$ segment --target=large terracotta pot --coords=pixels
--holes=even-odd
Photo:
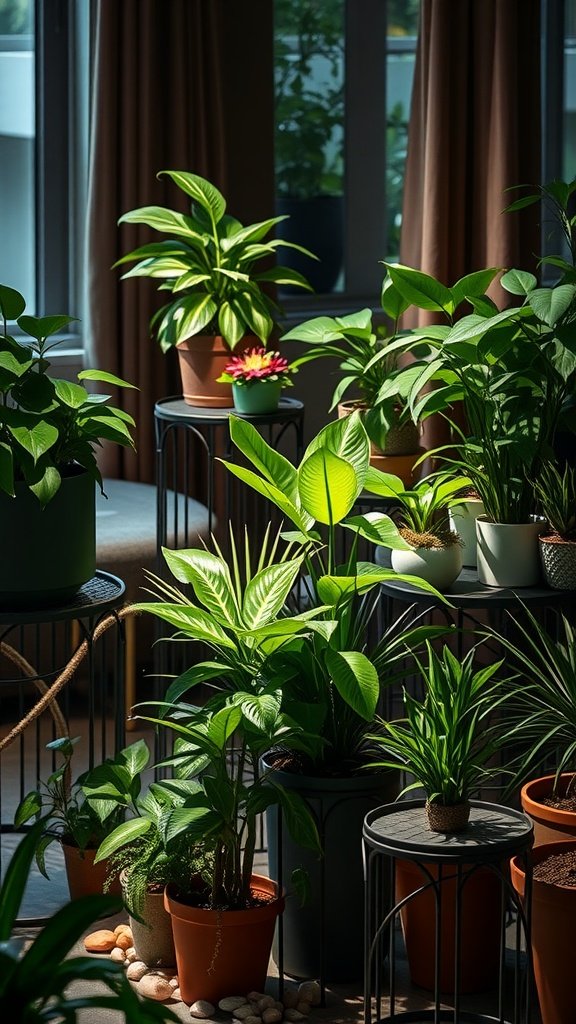
[[[576,886],[559,885],[532,879],[531,918],[531,939],[534,973],[543,1024],[571,1024],[576,1018],[576,1003],[574,991],[574,930],[576,918]],[[576,840],[541,845],[532,851],[532,862],[535,866],[550,855],[576,850]],[[525,874],[520,858],[513,858],[511,862],[512,883],[517,893],[524,899],[526,882]]]
[[[200,999],[216,1004],[225,996],[264,990],[274,930],[277,919],[284,909],[284,896],[279,896],[277,884],[265,877],[253,874],[251,885],[253,894],[269,897],[270,902],[246,910],[232,911],[215,911],[192,907],[176,899],[175,888],[171,883],[165,890],[165,907],[171,916],[180,991],[183,1001],[190,1004]]]
[[[549,807],[541,802],[544,797],[551,796],[555,775],[547,775],[527,783],[521,790],[521,801],[523,809],[533,821],[534,827],[535,847],[565,839],[576,838],[576,812]],[[570,773],[562,774],[559,781],[559,789],[560,795],[564,795],[568,785],[574,776]]]
[[[232,388],[231,384],[217,382],[217,378],[223,373],[232,355],[230,348],[221,336],[205,335],[196,335],[175,346],[178,353],[184,401],[188,404],[196,407],[217,408],[232,408],[233,404]],[[238,355],[249,348],[262,346],[260,342],[255,336],[246,336],[235,347],[234,354]]]
[[[74,900],[86,895],[103,892],[109,864],[106,860],[94,863],[96,849],[87,849],[82,851],[76,846],[62,842],[62,846],[69,889],[71,899]],[[108,891],[115,895],[121,895],[121,889],[119,880],[114,880]]]
[[[462,888],[461,901],[461,927],[460,940],[461,960],[460,993],[484,991],[497,984],[500,952],[501,904],[500,879],[489,867],[480,867],[467,878]],[[435,983],[435,899],[433,889],[429,888],[406,903],[401,912],[403,930],[412,984],[434,991]],[[441,884],[442,892],[440,984],[443,992],[454,992],[456,892],[457,880],[454,872],[444,867],[444,877]],[[417,862],[398,860],[396,864],[396,901],[399,902],[430,881]],[[439,868],[438,864],[425,863],[423,867],[437,880]],[[471,866],[462,865],[464,874]]]
[[[0,607],[33,609],[62,604],[74,596],[81,586],[94,576],[96,567],[95,500],[94,479],[78,467],[78,471],[69,476],[63,476],[59,490],[43,509],[34,494],[21,482],[16,483],[16,497],[11,497],[0,491],[0,536],[3,540],[0,561]]]

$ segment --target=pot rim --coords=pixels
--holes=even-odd
[[[529,853],[532,866],[536,865],[547,857],[557,853],[568,852],[568,850],[576,850],[576,838],[545,844],[532,848]],[[510,861],[512,880],[515,889],[522,897],[524,894],[525,878],[526,874],[522,863],[523,855],[515,855]],[[533,889],[537,889],[540,895],[545,895],[555,891],[563,893],[576,893],[576,885],[570,886],[540,880],[532,879]],[[520,884],[515,884],[514,878]]]
[[[534,817],[539,817],[544,820],[553,823],[576,824],[576,811],[563,810],[558,808],[553,808],[541,803],[531,791],[535,789],[540,790],[539,796],[549,791],[548,784],[552,784],[556,776],[553,773],[536,779],[529,780],[521,789],[521,801],[523,809]],[[572,779],[576,773],[567,772],[560,775],[560,779]]]
[[[280,892],[277,882],[263,875],[251,874],[251,887],[255,892],[259,891],[268,895],[275,894],[270,901],[262,905],[239,910],[211,910],[206,908],[196,907],[182,902],[174,895],[175,883],[168,883],[164,890],[164,905],[167,912],[172,916],[188,922],[206,926],[221,927],[224,923],[233,926],[276,917],[283,912],[285,903],[285,891]]]

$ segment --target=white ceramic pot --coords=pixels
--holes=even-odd
[[[462,568],[462,552],[459,544],[455,543],[445,547],[433,548],[415,548],[409,551],[399,550],[393,550],[391,556],[392,567],[396,572],[415,576],[424,579],[440,591],[444,591],[448,589],[458,576]]]
[[[475,568],[477,563],[476,519],[485,512],[483,501],[478,498],[467,498],[462,500],[461,504],[450,510],[449,517],[451,529],[459,534],[462,543],[461,547],[464,566]]]
[[[478,576],[480,584],[497,587],[528,587],[537,585],[540,581],[541,571],[538,547],[538,538],[545,528],[545,520],[540,517],[532,517],[532,522],[520,524],[506,524],[489,522],[484,515],[476,519],[477,541]]]

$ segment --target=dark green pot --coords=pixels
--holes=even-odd
[[[278,408],[282,387],[281,381],[268,381],[264,380],[245,385],[232,385],[234,404],[237,411],[247,415],[260,415],[272,413]]]
[[[96,562],[95,515],[95,481],[86,473],[80,472],[62,479],[61,486],[52,500],[42,509],[37,499],[23,483],[17,483],[15,498],[0,492],[0,535],[2,539],[2,555],[0,559],[0,605],[11,610],[40,608],[53,605],[61,605],[74,596],[81,586],[95,575]]]
[[[270,808],[266,814],[269,870],[270,877],[278,881],[281,866],[283,885],[290,894],[290,877],[295,869],[302,868],[308,873],[310,893],[303,907],[295,895],[287,900],[282,920],[284,972],[296,978],[317,978],[323,976],[326,981],[351,982],[363,978],[364,946],[364,888],[362,850],[362,828],[365,815],[372,809],[395,799],[398,791],[398,773],[392,772],[340,778],[309,777],[281,770],[272,770],[269,780],[297,793],[306,800],[316,819],[323,842],[324,857],[320,858],[295,843],[283,824],[279,842],[277,807]],[[273,953],[278,960],[278,945],[276,941]]]

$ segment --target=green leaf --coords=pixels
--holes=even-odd
[[[95,859],[95,864],[108,858],[118,850],[131,843],[145,834],[152,826],[152,821],[148,818],[143,818],[137,817],[124,822],[113,830],[103,841],[96,852]]]
[[[4,442],[0,442],[0,490],[13,497],[15,493],[14,486],[14,479],[13,456],[12,448]]]
[[[321,845],[315,821],[308,806],[300,794],[272,783],[270,784],[277,792],[277,801],[281,805],[286,825],[291,836],[297,844],[311,850],[321,853]]]
[[[170,209],[156,206],[149,206],[130,211],[121,216],[118,223],[144,224],[158,231],[169,233],[184,237],[187,241],[196,243],[203,246],[203,236],[195,230],[194,223],[190,217]]]
[[[24,425],[20,426],[7,424],[8,429],[17,442],[30,454],[35,462],[57,442],[59,434],[57,427],[41,419],[35,421],[32,426]]]
[[[554,327],[575,301],[576,295],[576,285],[565,284],[552,288],[542,288],[533,290],[529,297],[530,305],[536,316],[550,327]]]
[[[70,323],[76,321],[77,318],[64,315],[58,315],[56,316],[46,316],[42,317],[24,316],[19,317],[18,322],[19,326],[29,335],[39,341],[50,336],[66,327]]]
[[[144,740],[140,739],[122,750],[116,757],[125,767],[132,779],[142,772],[149,762],[150,756],[149,748]]]
[[[189,172],[165,170],[159,172],[158,177],[165,175],[171,178],[179,188],[194,200],[202,209],[211,214],[216,224],[222,219],[226,210],[226,202],[223,196],[216,187],[204,178]]]
[[[531,273],[516,269],[512,269],[502,276],[500,283],[511,294],[527,296],[537,286],[537,278]]]
[[[198,549],[188,549],[174,550],[162,548],[164,558],[171,572],[179,582],[192,585],[197,599],[221,624],[237,626],[241,624],[240,616],[229,568],[225,561],[209,551]]]
[[[245,467],[223,460],[223,463],[230,472],[279,508],[303,534],[307,535],[313,524],[313,520],[304,509],[297,506],[282,490]]]
[[[398,264],[384,263],[392,282],[402,296],[410,303],[424,310],[444,312],[453,312],[453,298],[450,290],[432,277],[420,271]]]
[[[358,714],[367,721],[371,721],[374,716],[379,696],[379,683],[377,671],[365,655],[357,651],[350,651],[338,652],[327,647],[325,654],[326,664],[336,687],[343,700]]]
[[[57,492],[61,484],[61,475],[55,466],[48,465],[45,469],[41,477],[38,481],[29,484],[30,490],[35,494],[43,508],[48,504]]]
[[[288,460],[268,444],[257,429],[247,421],[231,415],[229,421],[230,436],[235,445],[251,463],[271,483],[282,491],[292,502],[296,503],[298,492],[297,470]]]
[[[229,638],[223,628],[206,612],[201,609],[185,605],[178,605],[158,602],[156,603],[139,603],[134,606],[134,610],[149,612],[172,625],[181,633],[196,641],[204,641],[212,645],[236,651],[236,646],[233,640]]]
[[[53,379],[52,381],[57,398],[65,405],[72,409],[78,409],[88,400],[88,393],[86,389],[74,383],[59,379]]]
[[[368,437],[359,412],[355,411],[350,415],[327,424],[309,444],[304,455],[304,460],[315,451],[326,449],[353,465],[357,478],[358,494],[362,488],[369,465],[370,449]]]
[[[383,283],[381,294],[381,305],[384,311],[393,321],[397,321],[402,314],[410,307],[410,301],[401,295],[397,287],[393,283],[390,277],[386,276]]]
[[[219,750],[223,750],[229,738],[233,735],[241,720],[242,714],[239,707],[228,706],[215,713],[209,722],[207,737]]]
[[[271,623],[277,616],[284,606],[287,598],[294,585],[299,573],[302,563],[302,557],[294,560],[267,566],[255,575],[248,583],[245,589],[242,611],[242,617],[247,627],[252,630]]]
[[[340,522],[351,510],[359,493],[358,480],[353,465],[328,450],[319,449],[305,459],[298,472],[300,499],[305,510],[319,522],[330,525]]]
[[[411,550],[411,546],[402,538],[396,525],[390,517],[382,513],[374,512],[369,512],[364,515],[356,516],[342,522],[342,526],[355,532],[370,542],[396,550]]]
[[[471,273],[458,280],[450,290],[452,295],[454,310],[467,298],[483,296],[484,293],[499,272],[499,268],[488,268],[483,270]]]
[[[19,805],[14,816],[14,827],[19,828],[42,811],[42,799],[41,795],[37,790],[33,790],[26,795]]]
[[[16,320],[23,312],[25,308],[25,301],[22,295],[16,290],[5,285],[0,285],[0,313],[4,319],[12,321]]]
[[[91,380],[105,383],[124,388],[135,389],[137,390],[136,386],[124,380],[109,372],[93,369],[87,369],[78,373],[78,380]]]

